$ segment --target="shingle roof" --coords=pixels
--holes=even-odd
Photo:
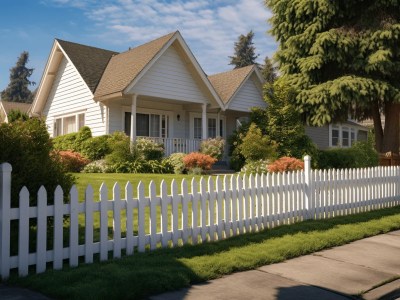
[[[99,83],[103,73],[106,67],[112,56],[118,54],[118,52],[111,51],[94,47],[79,44],[58,39],[56,39],[62,48],[66,53],[76,68],[91,91],[94,93]]]
[[[18,110],[24,113],[27,113],[29,110],[31,106],[31,104],[27,103],[11,102],[2,100],[0,102],[3,106],[5,111],[7,114],[12,110]]]
[[[252,71],[255,65],[248,66],[221,73],[216,74],[208,76],[208,78],[220,97],[222,101],[226,104],[231,98],[251,71]]]
[[[164,46],[173,37],[176,32],[174,32],[147,43],[134,48],[126,52],[121,53],[112,57],[106,68],[98,86],[94,94],[96,98],[99,97],[123,91],[139,74],[159,52]]]

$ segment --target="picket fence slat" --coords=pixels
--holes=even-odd
[[[59,185],[54,192],[54,203],[47,203],[47,192],[42,186],[37,194],[37,206],[30,206],[30,193],[25,187],[20,191],[18,208],[11,208],[10,203],[11,179],[11,167],[7,164],[2,164],[0,170],[0,243],[0,274],[3,279],[8,278],[11,269],[17,268],[19,276],[28,276],[29,266],[35,266],[35,273],[45,272],[47,263],[52,263],[53,269],[62,269],[64,260],[68,260],[70,267],[79,266],[79,258],[84,257],[84,263],[93,263],[95,254],[99,254],[100,262],[112,258],[120,258],[124,250],[127,255],[133,255],[136,251],[141,252],[154,250],[158,247],[174,247],[184,244],[220,240],[249,232],[256,232],[284,224],[290,224],[308,219],[323,219],[400,205],[400,167],[380,167],[357,169],[333,170],[311,170],[310,161],[305,160],[306,170],[284,173],[219,176],[215,179],[211,178],[201,178],[199,184],[194,178],[188,183],[186,179],[182,180],[179,186],[177,180],[172,181],[170,195],[164,180],[161,182],[159,194],[153,180],[146,189],[141,181],[138,185],[135,199],[132,185],[128,182],[121,197],[119,183],[112,187],[112,199],[108,200],[108,188],[103,183],[99,190],[99,199],[94,199],[93,188],[89,185],[86,189],[84,199],[78,199],[78,193],[75,185],[69,193],[69,203],[64,204],[64,193]],[[10,257],[10,223],[13,219],[18,221],[18,250],[16,255]],[[64,217],[69,217],[68,239],[70,244],[64,245]],[[29,230],[30,220],[37,224],[36,236],[30,236]],[[30,240],[36,238],[36,248],[34,253],[29,252]],[[98,240],[94,240],[95,230],[99,230]],[[126,227],[126,235],[122,237],[122,226]],[[48,240],[52,242],[52,249],[47,249]],[[79,236],[79,232],[84,232],[84,238]],[[80,216],[84,217],[84,222],[80,223]],[[47,229],[50,220],[52,230]],[[100,227],[94,227],[99,220]]]

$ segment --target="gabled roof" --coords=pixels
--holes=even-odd
[[[7,114],[12,110],[18,110],[22,112],[23,113],[28,113],[29,109],[30,109],[31,105],[30,103],[23,103],[6,101],[2,100],[0,103],[3,107],[6,114]]]
[[[99,84],[94,94],[95,98],[112,94],[124,91],[128,86],[164,47],[177,32],[174,32],[147,43],[134,48],[126,52],[121,53],[112,57],[106,68]]]
[[[113,56],[118,54],[118,52],[111,51],[103,49],[79,44],[58,39],[55,40],[57,41],[76,68],[91,91],[94,93],[99,83],[103,73],[108,63]]]
[[[261,83],[263,82],[256,65],[248,66],[221,73],[216,74],[208,76],[208,78],[221,99],[226,106],[229,102],[248,78],[255,72],[259,78]]]

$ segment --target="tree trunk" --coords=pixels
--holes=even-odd
[[[374,127],[375,139],[375,148],[378,153],[382,153],[382,152],[383,130],[381,121],[381,117],[378,103],[376,102],[373,107],[372,110],[372,115]]]
[[[381,153],[392,152],[398,154],[399,152],[399,141],[400,135],[399,137],[400,127],[399,120],[400,104],[390,103],[385,104],[385,125],[381,147],[380,146]]]

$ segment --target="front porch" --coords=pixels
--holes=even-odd
[[[189,153],[199,151],[201,142],[201,140],[197,139],[174,138],[165,138],[149,137],[145,137],[141,136],[137,138],[144,138],[149,139],[164,146],[164,154],[165,156],[169,156],[174,153]]]

